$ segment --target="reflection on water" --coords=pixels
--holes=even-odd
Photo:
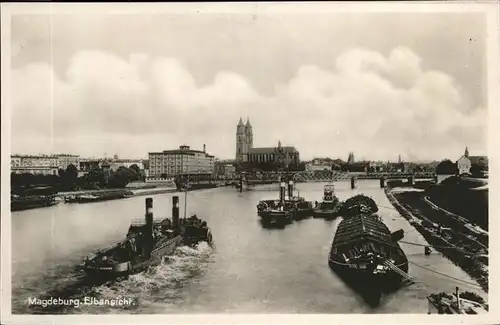
[[[68,297],[110,297],[133,296],[135,300],[134,306],[123,307],[95,306],[54,310],[48,312],[77,313],[365,313],[427,313],[427,303],[425,298],[429,293],[453,290],[456,284],[467,290],[478,290],[410,265],[410,273],[418,282],[384,298],[381,305],[375,309],[368,306],[328,268],[327,258],[338,220],[328,222],[321,219],[308,219],[295,222],[282,229],[265,229],[260,223],[256,211],[258,200],[277,198],[277,184],[255,187],[251,190],[240,193],[233,188],[222,188],[188,193],[188,215],[195,212],[209,223],[215,240],[215,248],[202,245],[197,249],[181,248],[164,264],[148,272],[132,276],[123,281],[111,283],[98,287],[78,287],[75,283],[82,275],[77,267],[84,257],[93,250],[121,239],[126,233],[131,220],[144,217],[144,197],[88,204],[62,204],[53,207],[12,213],[12,261],[13,313],[47,312],[47,309],[27,308],[27,298],[63,293]],[[358,188],[351,191],[349,182],[336,183],[337,196],[342,200],[363,193],[374,198],[386,223],[391,230],[404,229],[406,241],[424,244],[424,239],[391,206],[377,180],[369,181],[358,181]],[[426,257],[421,247],[401,243],[410,261],[468,281],[473,282],[464,272],[436,253]],[[324,183],[304,183],[297,185],[300,195],[311,201],[321,200]],[[155,217],[170,216],[172,194],[153,195]],[[184,205],[184,196],[180,195],[181,216]]]

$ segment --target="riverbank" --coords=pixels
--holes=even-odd
[[[480,284],[481,288],[487,293],[489,289],[488,282],[488,236],[487,232],[479,232],[474,230],[468,220],[463,217],[450,215],[447,211],[439,208],[428,201],[427,195],[430,188],[426,190],[416,190],[413,188],[404,188],[387,186],[385,190],[387,197],[396,210],[416,228],[424,237],[428,243],[462,269]]]

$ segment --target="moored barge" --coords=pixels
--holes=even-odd
[[[18,195],[11,195],[11,211],[19,211],[37,208],[43,207],[47,207],[52,206],[58,203],[55,199],[55,195],[39,196],[38,195],[32,196],[24,196],[22,197]]]
[[[436,294],[432,294],[427,297],[428,303],[428,314],[483,314],[488,313],[488,306],[483,298],[476,294],[468,291],[460,292],[459,287],[455,287],[455,293],[451,293],[441,292]]]
[[[104,191],[98,192],[98,191],[81,194],[66,195],[64,198],[65,203],[88,203],[106,201],[111,200],[128,198],[134,195],[132,191],[126,190],[112,190],[108,191]]]
[[[141,272],[147,268],[159,265],[165,257],[172,254],[178,246],[184,245],[193,246],[203,241],[211,244],[212,236],[206,222],[194,215],[189,218],[179,219],[179,196],[173,196],[172,219],[166,218],[154,221],[152,210],[153,203],[152,198],[146,198],[146,215],[144,220],[133,220],[125,239],[109,247],[95,252],[90,256],[86,258],[83,264],[83,269],[91,280],[103,281]]]
[[[313,210],[313,216],[316,218],[332,219],[338,216],[343,203],[335,196],[334,191],[334,184],[329,184],[324,186],[324,193],[322,202],[317,203]]]
[[[339,224],[334,237],[329,256],[329,266],[342,278],[357,291],[370,303],[378,304],[382,294],[396,289],[406,281],[412,281],[408,273],[408,259],[398,243],[404,236],[403,229],[392,233],[377,214],[378,208],[372,199],[363,195],[358,195],[347,200],[340,211],[343,219]]]

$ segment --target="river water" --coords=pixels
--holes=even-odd
[[[144,197],[88,204],[61,204],[51,207],[12,213],[12,313],[142,313],[155,314],[178,313],[427,313],[427,295],[438,291],[453,291],[457,284],[463,289],[481,293],[480,289],[434,273],[412,264],[409,272],[417,282],[385,297],[377,308],[371,307],[328,268],[327,259],[330,247],[338,221],[328,222],[321,219],[308,219],[293,223],[282,229],[264,229],[258,221],[256,206],[259,200],[277,198],[277,184],[255,187],[251,190],[240,193],[233,188],[220,188],[188,193],[188,214],[196,213],[208,222],[214,237],[214,248],[202,243],[197,249],[181,248],[165,264],[147,272],[132,276],[125,280],[96,287],[80,286],[81,271],[76,267],[92,250],[105,246],[123,238],[132,219],[144,218]],[[422,236],[392,208],[377,180],[358,181],[358,189],[350,190],[350,182],[335,183],[337,196],[342,200],[361,193],[372,197],[379,205],[380,213],[391,230],[404,229],[406,242],[426,244]],[[77,298],[91,296],[99,298],[134,297],[134,305],[125,307],[93,306],[68,307],[61,309],[28,306],[29,298],[50,296]],[[411,262],[474,284],[471,278],[437,252],[425,257],[423,247],[406,244],[401,244]],[[153,195],[155,218],[170,216],[173,193]],[[311,201],[321,200],[324,183],[302,183],[297,185],[300,195]],[[181,217],[184,209],[184,195],[180,194]]]

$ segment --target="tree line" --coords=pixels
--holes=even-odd
[[[125,188],[127,184],[133,181],[143,180],[145,178],[137,164],[133,164],[129,168],[122,166],[115,171],[106,171],[101,168],[95,168],[91,170],[86,174],[82,176],[78,177],[78,169],[73,164],[69,164],[66,169],[59,169],[57,175],[49,175],[25,173],[19,174],[11,173],[11,191],[14,193],[22,193],[27,188],[42,186],[48,186],[53,187],[57,191],[95,190],[100,189]]]

